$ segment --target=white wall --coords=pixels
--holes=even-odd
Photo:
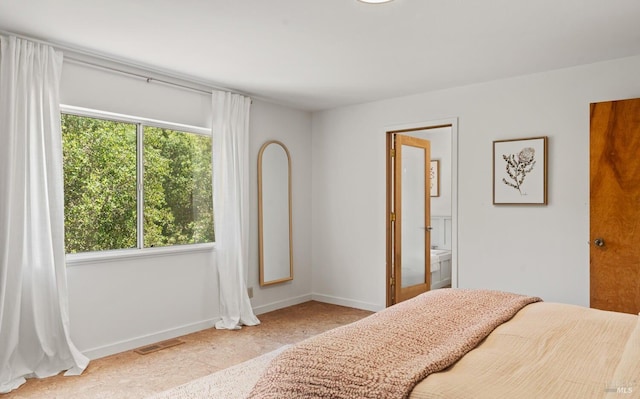
[[[460,287],[501,289],[540,296],[546,300],[589,305],[589,154],[589,106],[591,102],[640,97],[640,56],[629,58],[561,70],[318,112],[313,115],[312,157],[313,161],[312,252],[314,297],[337,303],[356,305],[364,308],[379,309],[385,306],[385,127],[458,117],[459,138],[458,273]],[[530,137],[549,135],[549,206],[492,206],[492,140]]]
[[[73,263],[67,269],[69,289],[69,307],[72,339],[81,351],[93,358],[107,355],[212,326],[219,314],[217,270],[212,259],[212,249],[178,254],[160,254],[116,260]],[[251,113],[250,134],[251,171],[250,180],[251,229],[250,234],[250,261],[247,272],[248,286],[255,286],[252,304],[257,312],[309,299],[311,290],[310,251],[310,161],[311,117],[309,113],[254,100]],[[70,63],[64,63],[60,100],[63,104],[205,127],[211,127],[211,95],[195,93]],[[269,138],[277,138],[288,146],[292,156],[293,168],[294,265],[295,281],[264,289],[258,289],[257,224],[257,155],[260,145]]]
[[[211,261],[211,251],[197,253],[151,256],[113,261],[98,261],[68,266],[67,271],[69,291],[69,308],[72,340],[79,349],[91,358],[97,358],[210,327],[218,316],[217,273]]]
[[[311,114],[264,102],[254,101],[251,116],[251,136],[250,151],[252,162],[250,196],[251,205],[250,260],[250,270],[248,276],[248,286],[254,287],[254,296],[252,303],[255,312],[259,314],[287,306],[311,300],[311,145]],[[287,146],[291,157],[292,181],[292,203],[293,257],[294,279],[288,282],[264,287],[259,287],[259,274],[257,161],[260,148],[268,140],[278,140]]]

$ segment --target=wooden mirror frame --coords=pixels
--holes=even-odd
[[[290,154],[286,146],[281,141],[272,140],[264,143],[260,149],[258,157],[258,210],[259,244],[259,256],[260,286],[270,285],[293,280],[293,260],[292,237],[292,205],[291,182],[291,159]],[[267,211],[263,200],[264,188],[263,174],[265,170],[263,159],[264,151],[271,145],[276,145],[282,148],[287,158],[287,177],[288,181],[287,185],[288,197],[288,223],[289,275],[269,280],[264,277],[269,275],[265,271],[265,212]]]

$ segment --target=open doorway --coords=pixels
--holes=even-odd
[[[429,290],[451,286],[457,288],[457,119],[400,126],[387,129],[387,301],[387,307]]]

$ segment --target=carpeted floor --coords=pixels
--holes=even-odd
[[[291,345],[286,345],[276,350],[268,353],[242,363],[204,377],[198,379],[177,387],[149,397],[145,399],[244,399],[250,393],[251,389],[258,380],[264,369],[268,366],[270,361]]]
[[[0,395],[0,399],[142,399],[214,373],[325,331],[360,319],[372,313],[367,311],[311,301],[295,306],[260,315],[261,325],[234,331],[209,329],[181,337],[185,343],[156,352],[144,355],[129,351],[92,361],[83,375],[75,377],[58,376],[42,379],[33,379],[11,393]]]

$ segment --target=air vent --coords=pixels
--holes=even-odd
[[[134,350],[138,354],[144,355],[164,349],[185,343],[178,339],[171,339],[164,341],[145,346]]]

